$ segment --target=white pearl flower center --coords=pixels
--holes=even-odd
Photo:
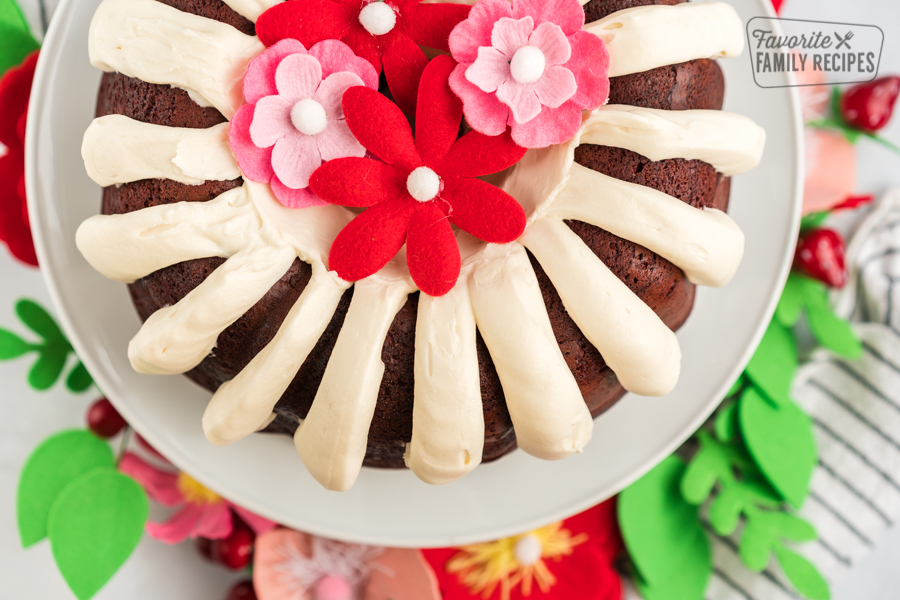
[[[326,111],[322,105],[314,100],[310,99],[302,99],[293,106],[290,115],[292,123],[297,130],[306,135],[311,136],[317,135],[326,129],[328,122]]]
[[[416,169],[411,172],[407,180],[407,188],[410,195],[419,202],[427,202],[432,200],[440,193],[441,185],[441,179],[432,169],[423,166]]]
[[[362,8],[359,14],[359,20],[361,24],[370,34],[378,36],[389,33],[396,26],[396,14],[391,6],[385,2],[376,0]]]
[[[540,79],[544,72],[546,67],[546,59],[544,54],[539,48],[532,46],[522,46],[514,55],[510,64],[511,74],[515,81],[522,84],[527,84],[536,82]]]
[[[542,556],[543,548],[540,540],[534,534],[528,534],[517,540],[514,549],[514,553],[517,561],[523,566],[532,566],[539,562]]]

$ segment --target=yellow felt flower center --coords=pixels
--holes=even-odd
[[[222,501],[222,498],[217,494],[204,486],[184,472],[181,472],[178,477],[177,486],[179,490],[188,504],[202,505],[209,504],[214,504]]]

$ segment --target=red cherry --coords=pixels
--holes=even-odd
[[[199,553],[202,556],[207,560],[214,562],[218,560],[213,553],[214,552],[213,541],[207,538],[201,537],[196,538],[196,546]]]
[[[870,133],[875,132],[885,127],[891,119],[896,101],[900,95],[900,77],[893,76],[875,80],[871,82],[851,87],[845,92],[841,101],[841,112],[845,121],[852,126]]]
[[[845,242],[841,235],[832,229],[816,229],[801,234],[795,256],[794,264],[801,272],[834,288],[841,288],[845,285],[847,277],[845,265]]]
[[[101,398],[91,405],[87,412],[86,417],[88,428],[97,436],[103,438],[112,438],[123,430],[127,425],[126,421],[106,398]]]
[[[255,535],[253,531],[245,525],[235,522],[234,530],[228,538],[212,541],[212,556],[229,569],[236,570],[242,569],[249,564],[254,547]]]
[[[225,600],[257,600],[257,596],[251,580],[246,580],[238,583],[230,590]]]

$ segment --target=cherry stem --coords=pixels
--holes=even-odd
[[[133,430],[130,426],[126,425],[119,443],[119,447],[117,452],[115,464],[118,467],[122,460],[127,449],[128,444],[130,440],[131,434]]]

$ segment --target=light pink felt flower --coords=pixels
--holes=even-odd
[[[480,0],[472,9],[467,19],[455,27],[450,36],[449,44],[453,57],[459,64],[450,76],[450,87],[463,101],[466,120],[473,129],[487,135],[500,135],[510,125],[513,141],[524,147],[537,148],[565,142],[575,135],[581,123],[581,111],[596,109],[607,101],[609,93],[609,57],[604,44],[597,36],[582,31],[585,17],[580,0],[500,0]]]
[[[374,547],[340,542],[314,536],[293,530],[279,528],[257,537],[254,551],[253,576],[254,589],[261,600],[441,600],[436,577],[419,550]]]
[[[231,535],[233,528],[233,510],[258,536],[274,528],[276,524],[228,501],[203,486],[185,473],[161,469],[150,464],[129,451],[123,456],[119,469],[134,479],[144,488],[151,499],[166,507],[182,507],[169,520],[162,524],[147,522],[146,532],[153,538],[168,544],[177,544],[188,538],[224,539]]]
[[[245,103],[232,117],[230,132],[230,143],[243,174],[253,181],[270,184],[275,195],[282,204],[290,208],[302,208],[327,204],[315,196],[308,187],[310,175],[324,162],[337,158],[365,156],[365,149],[356,140],[345,123],[341,102],[344,92],[351,87],[362,86],[378,89],[378,75],[369,61],[356,56],[348,45],[336,40],[325,40],[314,45],[308,50],[296,39],[283,39],[251,61],[243,83]]]

